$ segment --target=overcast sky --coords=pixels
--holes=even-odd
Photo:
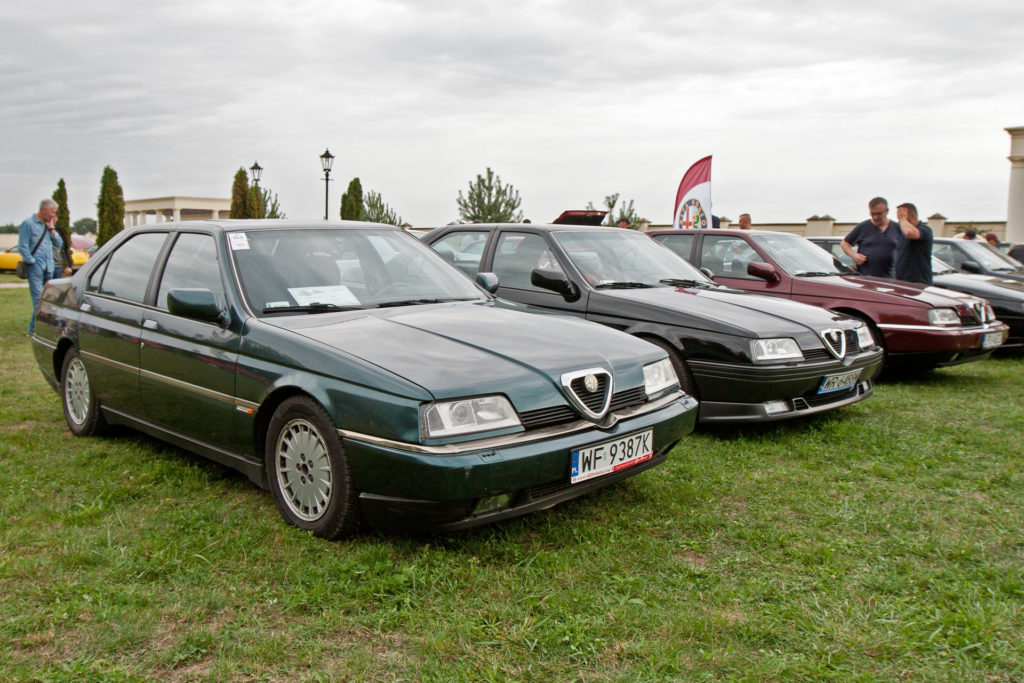
[[[894,203],[914,201],[925,217],[938,211],[952,220],[1006,220],[1010,138],[1003,128],[1024,125],[1024,2],[1015,1],[707,2],[656,0],[473,0],[318,0],[283,2],[59,0],[41,5],[5,1],[0,8],[0,131],[3,161],[0,180],[0,223],[22,221],[65,178],[72,218],[95,217],[100,173],[108,163],[117,171],[127,200],[171,195],[229,197],[234,172],[257,161],[265,168],[262,184],[276,192],[289,218],[323,216],[324,191],[319,156],[327,147],[336,157],[330,190],[331,215],[336,217],[341,193],[355,175],[413,225],[441,225],[457,218],[456,196],[488,166],[519,191],[525,216],[539,223],[615,192],[634,200],[639,214],[656,223],[669,223],[677,185],[689,164],[711,153],[713,212],[735,220],[745,210],[757,222],[789,222],[827,213],[842,221],[867,219],[866,200],[880,193]]]

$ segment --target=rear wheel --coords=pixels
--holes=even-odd
[[[106,428],[106,423],[99,409],[99,403],[92,390],[88,373],[77,348],[72,348],[67,353],[62,364],[60,389],[64,414],[71,432],[77,436],[92,436],[100,433]]]
[[[281,404],[270,421],[265,451],[265,462],[269,484],[276,503],[283,517],[290,523],[326,539],[334,539],[349,535],[358,530],[360,519],[356,493],[344,448],[336,426],[319,404],[307,396],[289,398]]]
[[[680,353],[666,341],[660,338],[654,337],[644,337],[645,341],[648,341],[652,343],[666,351],[678,377],[682,390],[692,396],[699,399],[695,380],[686,362],[682,357]]]

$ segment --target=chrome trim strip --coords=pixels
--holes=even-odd
[[[343,438],[367,443],[373,445],[416,453],[438,455],[455,455],[474,451],[487,450],[530,443],[536,441],[558,437],[598,427],[610,428],[622,420],[643,415],[658,410],[687,395],[678,391],[652,402],[629,407],[611,414],[607,418],[612,423],[597,425],[591,421],[581,420],[541,429],[464,442],[434,446],[393,440],[339,428],[338,433]]]
[[[258,410],[260,404],[249,401],[166,376],[88,352],[80,351],[81,355],[105,365],[128,372],[138,372],[140,376],[217,400],[237,406],[240,411]]]
[[[970,332],[986,329],[995,325],[996,320],[991,323],[985,323],[975,326],[954,325],[950,326],[916,325],[882,324],[877,325],[880,329],[903,330],[922,330],[945,331],[966,331]]]

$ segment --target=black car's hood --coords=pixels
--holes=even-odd
[[[632,318],[677,325],[684,324],[725,333],[758,338],[789,337],[809,330],[815,334],[824,329],[838,327],[855,327],[860,323],[847,317],[810,305],[779,298],[753,294],[725,288],[709,289],[678,287],[657,287],[641,289],[603,289],[591,293],[589,312],[593,314],[622,315],[624,310]]]
[[[1007,299],[1017,301],[1024,301],[1024,282],[1017,280],[995,276],[952,272],[934,275],[934,284],[941,287],[965,292],[988,299]]]
[[[613,371],[617,387],[642,384],[642,365],[665,354],[654,346],[630,336],[584,320],[520,312],[480,303],[429,304],[427,305],[264,320],[384,368],[439,395],[475,395],[523,383],[528,376],[541,376],[557,386],[563,373],[597,366]]]

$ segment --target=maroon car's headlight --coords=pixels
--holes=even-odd
[[[957,326],[961,325],[960,317],[954,308],[933,308],[928,311],[929,321],[931,325],[942,326]]]

